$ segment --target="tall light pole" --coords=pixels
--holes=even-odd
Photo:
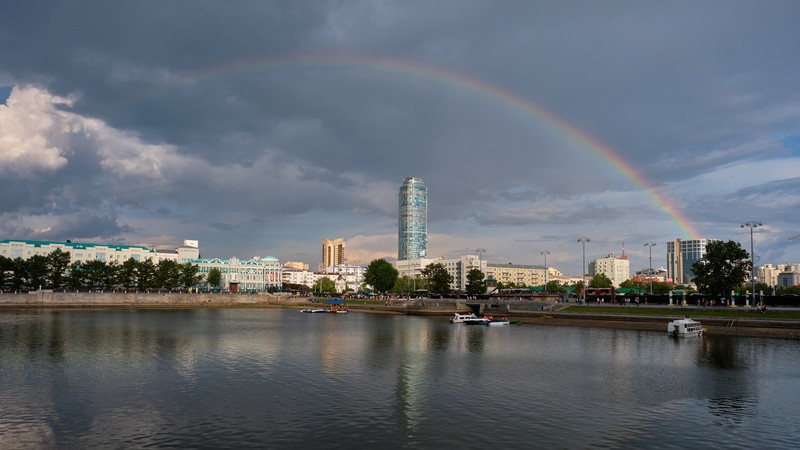
[[[540,252],[540,254],[544,256],[544,266],[545,270],[544,277],[544,285],[543,292],[547,293],[547,277],[548,273],[547,260],[547,255],[551,253],[547,250]]]
[[[741,229],[746,227],[750,229],[751,253],[750,251],[751,261],[751,277],[753,300],[754,305],[755,303],[755,269],[754,258],[753,235],[753,229],[764,225],[761,222],[749,221],[741,225]]]
[[[583,251],[582,275],[583,281],[583,286],[581,296],[583,301],[585,302],[586,283],[585,278],[586,271],[585,252],[585,244],[591,240],[586,237],[582,237],[576,241],[582,243]]]
[[[653,293],[653,288],[652,255],[652,247],[657,245],[657,243],[653,242],[648,242],[643,245],[649,247],[649,260],[650,292],[651,297]]]

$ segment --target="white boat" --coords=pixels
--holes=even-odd
[[[307,308],[299,310],[302,313],[326,313],[329,311],[328,310],[320,308]]]
[[[449,318],[450,323],[464,323],[465,321],[478,319],[478,318],[474,313],[464,314],[454,313],[453,317]]]
[[[678,319],[668,323],[667,332],[673,336],[678,337],[689,337],[702,336],[704,331],[704,330],[700,322],[685,317],[682,319]]]

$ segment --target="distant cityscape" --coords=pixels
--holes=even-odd
[[[553,266],[518,264],[507,262],[491,262],[482,258],[483,249],[476,249],[475,254],[465,254],[454,258],[428,257],[427,241],[428,191],[422,179],[411,177],[404,180],[399,190],[398,242],[398,259],[392,263],[400,275],[418,280],[427,266],[434,263],[442,264],[452,278],[451,290],[462,291],[466,290],[468,272],[479,269],[485,277],[507,286],[528,287],[541,286],[554,281],[566,286],[574,285],[598,274],[605,275],[616,288],[629,279],[634,282],[664,282],[673,285],[692,285],[692,265],[706,256],[706,246],[718,238],[676,239],[666,243],[666,267],[652,267],[652,250],[660,244],[649,241],[650,265],[631,274],[630,261],[623,248],[619,255],[611,254],[589,260],[582,275],[565,275]],[[46,256],[57,249],[70,253],[71,262],[99,261],[117,265],[131,258],[137,261],[151,260],[154,264],[164,260],[194,264],[205,280],[211,270],[216,269],[221,273],[220,289],[259,292],[281,289],[283,285],[299,285],[314,288],[324,277],[333,282],[337,293],[360,289],[367,266],[346,263],[346,240],[342,237],[331,239],[322,237],[320,264],[313,271],[308,263],[290,260],[282,264],[275,256],[254,256],[249,259],[229,258],[201,258],[199,242],[195,240],[184,240],[181,246],[167,250],[131,245],[5,239],[0,242],[0,257],[26,260],[34,256]],[[755,267],[755,281],[773,288],[780,286],[800,286],[800,263],[766,264]],[[542,251],[546,263],[547,251]],[[588,237],[578,241],[587,243]]]

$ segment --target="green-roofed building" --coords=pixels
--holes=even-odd
[[[157,250],[145,246],[99,243],[70,242],[7,239],[0,242],[0,255],[12,259],[20,258],[26,260],[37,255],[45,257],[57,249],[70,253],[71,262],[83,262],[96,260],[109,263],[116,262],[121,263],[131,258],[138,261],[151,260],[156,263],[162,260],[173,260],[180,263],[184,263],[199,258],[199,252],[198,242],[194,240],[185,240],[183,245],[173,250]]]

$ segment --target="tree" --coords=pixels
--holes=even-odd
[[[180,264],[181,273],[180,274],[181,286],[185,289],[189,289],[196,286],[200,282],[202,281],[203,276],[198,274],[198,266],[190,263]]]
[[[313,288],[314,292],[322,293],[327,294],[335,294],[335,282],[327,277],[320,277],[315,283]]]
[[[208,272],[206,279],[209,285],[216,287],[220,285],[222,277],[221,276],[221,272],[217,267],[212,267]]]
[[[398,272],[392,265],[392,264],[383,259],[376,259],[369,264],[364,275],[364,282],[371,286],[376,292],[386,292],[393,288],[398,277]]]
[[[0,292],[11,290],[13,280],[14,268],[14,261],[8,257],[0,256]]]
[[[69,267],[71,258],[70,253],[57,248],[48,255],[47,267],[49,273],[48,277],[49,281],[48,286],[53,289],[61,289],[65,287],[66,283],[66,273]]]
[[[477,269],[472,269],[467,273],[467,277],[466,290],[468,295],[473,296],[482,295],[486,293],[486,284],[484,274],[481,270]]]
[[[589,283],[589,287],[594,288],[609,288],[613,287],[613,283],[605,274],[601,273],[596,273],[592,278]]]
[[[644,288],[646,284],[645,283],[638,282],[634,282],[634,281],[629,279],[624,281],[620,283],[620,288],[635,289],[642,289]],[[648,287],[650,283],[647,283]]]
[[[126,290],[131,290],[136,287],[138,278],[138,262],[132,257],[123,262],[118,271],[118,282],[121,287]]]
[[[150,258],[138,263],[137,289],[144,291],[152,289],[156,286],[155,273],[156,275],[156,267]]]
[[[394,285],[391,290],[392,293],[409,293],[415,290],[414,279],[406,275],[404,275],[397,278]]]
[[[706,251],[706,257],[702,260],[695,262],[692,266],[693,280],[700,292],[710,295],[725,297],[729,296],[730,292],[743,284],[751,269],[751,264],[748,252],[742,248],[740,244],[732,240],[727,242],[713,241],[707,244]]]
[[[48,280],[48,259],[46,256],[38,255],[34,255],[25,262],[27,275],[26,288],[32,290],[48,287],[47,278]]]
[[[180,264],[175,261],[166,259],[160,261],[156,266],[156,287],[161,289],[172,290],[178,288],[181,284],[181,269]]]
[[[446,296],[450,294],[450,286],[453,281],[453,277],[449,274],[443,264],[439,263],[431,263],[422,270],[422,276],[428,281],[429,290],[433,293],[441,294],[442,296]]]
[[[546,285],[546,290],[547,292],[556,293],[561,293],[566,291],[565,289],[558,280],[550,280]]]

